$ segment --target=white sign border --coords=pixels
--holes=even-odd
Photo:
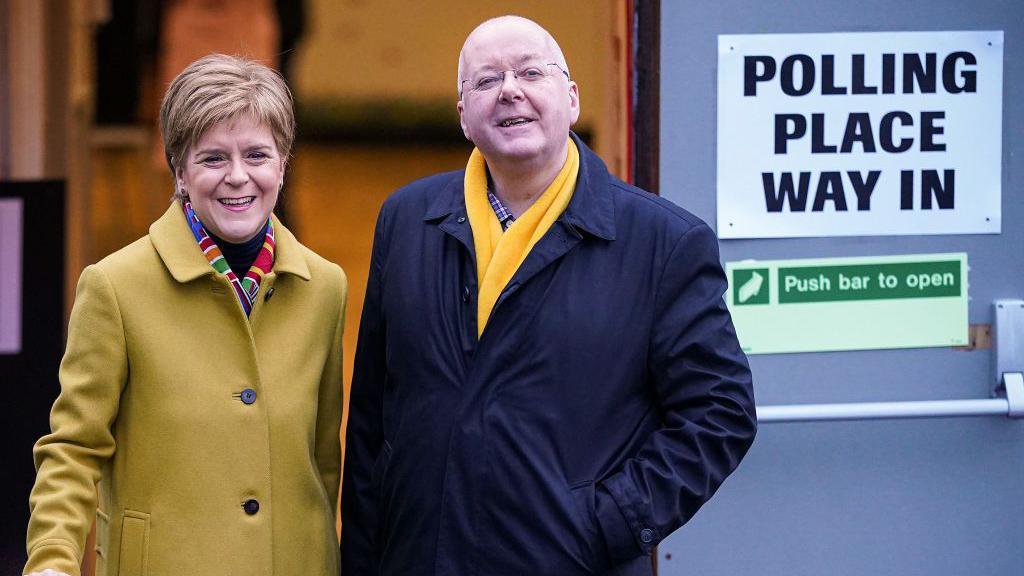
[[[721,239],[964,234],[1001,234],[1002,167],[1003,31],[861,32],[839,33],[719,35],[717,121],[717,233]],[[979,79],[979,92],[986,86],[998,88],[998,105],[986,111],[997,134],[988,157],[997,167],[987,194],[977,195],[965,205],[963,185],[958,187],[959,205],[972,212],[970,217],[951,211],[930,210],[925,221],[890,209],[891,222],[870,213],[853,214],[846,224],[836,225],[835,212],[787,212],[767,214],[764,210],[764,195],[759,183],[757,194],[736,192],[749,187],[749,182],[736,186],[737,174],[751,163],[736,160],[735,150],[730,149],[740,133],[747,143],[751,140],[750,128],[742,126],[729,99],[742,99],[742,56],[753,42],[759,54],[764,43],[782,43],[775,52],[793,53],[790,45],[834,44],[841,39],[852,40],[864,46],[891,45],[899,42],[934,43],[937,48],[972,47],[980,43],[998,51],[998,63],[990,65]],[[837,162],[837,170],[873,168],[863,155],[846,155]],[[856,96],[862,98],[884,98],[893,102],[893,109],[920,95],[895,95]],[[758,130],[757,139],[771,141],[773,133]],[[751,198],[755,198],[760,210],[751,217]],[[808,112],[806,103],[793,107],[793,112]],[[883,178],[896,179],[900,175],[883,173]],[[822,51],[810,49],[800,52],[814,55]],[[944,135],[948,140],[958,136],[947,131]],[[727,58],[736,58],[739,64],[722,61]],[[832,96],[828,98],[854,98],[854,96]],[[786,169],[783,158],[779,169]],[[916,165],[908,165],[906,169],[917,169]],[[796,165],[803,165],[795,155]]]

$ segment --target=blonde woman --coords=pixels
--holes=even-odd
[[[150,226],[150,234],[82,271],[59,376],[62,390],[51,411],[51,432],[37,443],[34,453],[38,474],[30,501],[27,574],[78,574],[88,531],[95,517],[97,528],[97,571],[99,575],[337,574],[339,561],[335,521],[340,465],[339,429],[342,406],[342,334],[347,286],[343,271],[303,246],[273,215],[295,133],[291,93],[277,73],[251,60],[214,54],[194,62],[170,83],[160,113],[166,159],[174,176],[175,198],[164,215]]]

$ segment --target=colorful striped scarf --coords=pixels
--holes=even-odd
[[[252,266],[241,280],[237,276],[230,268],[220,249],[205,230],[189,202],[185,200],[182,204],[186,219],[201,250],[214,269],[221,274],[227,277],[237,296],[246,316],[250,314],[255,303],[262,279],[270,272],[273,266],[275,249],[274,230],[272,222],[268,219],[264,243]]]

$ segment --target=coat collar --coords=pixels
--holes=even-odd
[[[610,186],[610,177],[605,164],[593,151],[589,149],[575,133],[569,132],[579,149],[581,158],[579,174],[575,191],[563,217],[566,222],[595,236],[608,240],[615,240],[615,217],[614,202]]]
[[[185,218],[179,201],[175,201],[162,216],[151,225],[149,231],[151,240],[157,252],[170,273],[179,283],[185,283],[201,277],[216,273],[199,249]],[[280,222],[275,215],[271,215],[275,232],[275,259],[272,271],[281,274],[288,273],[293,274],[305,280],[309,280],[311,275],[300,245],[296,238]]]
[[[449,181],[440,192],[435,195],[430,203],[424,216],[424,221],[437,220],[453,214],[459,213],[465,216],[466,210],[464,196],[464,171],[458,171]]]
[[[560,219],[575,228],[606,240],[615,240],[615,224],[614,203],[610,188],[610,177],[604,162],[580,140],[575,133],[570,132],[570,136],[578,147],[581,158],[579,173],[573,197]],[[464,183],[462,177],[455,177],[450,180],[447,186],[436,195],[425,213],[424,221],[436,220],[452,214],[465,215]]]

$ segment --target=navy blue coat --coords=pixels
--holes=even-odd
[[[477,278],[472,234],[465,207],[462,171],[431,176],[398,190],[385,202],[378,219],[352,383],[342,499],[342,575],[413,576],[651,574],[651,549],[699,510],[742,459],[757,429],[750,372],[722,297],[726,287],[714,232],[689,212],[611,177],[602,161],[577,139],[582,159],[575,193],[565,212],[535,246],[499,298],[481,337],[477,338]]]

